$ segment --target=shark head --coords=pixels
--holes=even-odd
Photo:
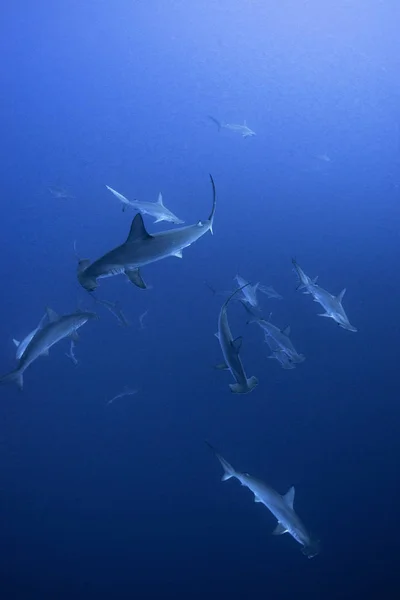
[[[171,222],[176,225],[179,225],[184,224],[184,220],[182,220],[176,217],[174,217],[170,219],[170,223]]]
[[[78,261],[77,276],[78,280],[82,287],[86,290],[90,292],[95,291],[98,286],[96,278],[90,277],[87,273],[87,269],[90,264],[90,259],[83,259]]]
[[[320,541],[318,540],[312,539],[314,540],[310,540],[308,544],[303,546],[302,551],[302,553],[310,559],[314,557],[320,553]]]

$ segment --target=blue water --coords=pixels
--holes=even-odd
[[[46,305],[63,314],[82,306],[93,311],[94,303],[76,281],[75,239],[79,255],[95,259],[126,239],[132,217],[105,188],[106,183],[131,199],[154,200],[161,189],[166,205],[189,224],[208,217],[211,207],[210,172],[216,181],[218,203],[213,231],[185,250],[183,260],[171,258],[143,269],[143,277],[153,288],[143,292],[119,277],[100,281],[98,296],[119,301],[132,326],[123,330],[109,312],[98,306],[100,321],[85,324],[76,348],[77,368],[64,356],[69,344],[63,341],[27,370],[23,393],[12,386],[1,387],[0,424],[0,595],[1,599],[182,598],[398,598],[398,471],[400,410],[398,405],[399,207],[399,4],[395,1],[212,0],[128,2],[62,1],[15,2],[1,8],[1,244],[0,347],[1,373],[14,368],[13,337],[22,338],[37,324]],[[290,372],[268,359],[261,332],[235,303],[228,308],[233,335],[243,335],[242,359],[249,375],[257,375],[261,384],[248,396],[234,396],[229,392],[230,375],[212,369],[222,358],[215,332],[221,297],[213,297],[203,282],[228,290],[237,272],[247,279],[274,286],[284,300],[261,298],[265,314],[281,327],[291,324],[293,342],[307,360]],[[271,536],[276,520],[235,482],[220,483],[221,467],[203,442],[208,439],[238,468],[260,477],[282,493],[296,485],[295,509],[321,541],[321,555],[308,561],[292,538]],[[347,286],[344,306],[358,333],[351,333],[316,315],[321,308],[297,291],[291,257],[335,295]],[[215,127],[208,115],[233,123],[247,122],[258,136],[248,139]],[[64,186],[74,198],[53,198],[48,186]],[[126,386],[138,389],[138,394],[105,404]],[[149,232],[165,228],[144,217]],[[143,331],[138,318],[147,309]]]

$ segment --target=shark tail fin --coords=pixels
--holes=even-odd
[[[222,123],[212,116],[210,115],[208,115],[208,117],[213,123],[217,125],[218,131],[219,132],[220,132],[222,127]]]
[[[208,441],[204,442],[207,444],[221,464],[223,468],[224,472],[222,476],[222,481],[226,481],[230,479],[231,478],[236,476],[236,472],[230,463],[224,459]]]
[[[212,176],[210,173],[210,178],[212,186],[213,198],[213,203],[211,212],[208,220],[210,221],[210,233],[213,234],[213,224],[216,206],[216,190],[214,181]]]
[[[15,383],[20,390],[24,389],[23,388],[23,373],[19,370],[21,369],[17,369],[1,377],[0,378],[0,384]]]

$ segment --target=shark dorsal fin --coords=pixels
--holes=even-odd
[[[344,288],[337,297],[338,302],[341,303],[346,292],[346,288]]]
[[[289,325],[283,329],[282,332],[285,335],[289,337],[291,332],[291,329]]]
[[[152,237],[147,231],[145,227],[142,215],[139,212],[134,218],[132,222],[129,234],[127,238],[126,243],[131,243],[148,239]]]
[[[59,320],[59,316],[54,310],[49,307],[46,308],[46,312],[49,322],[52,323],[53,323]]]
[[[283,497],[283,499],[286,505],[293,509],[294,500],[295,496],[295,489],[293,485]]]
[[[232,341],[232,345],[236,352],[239,353],[240,350],[242,345],[243,338],[240,336],[238,337]]]
[[[162,197],[162,193],[160,192],[157,199],[157,204],[162,205],[160,206],[164,206]]]

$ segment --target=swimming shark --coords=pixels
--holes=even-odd
[[[128,237],[125,242],[92,263],[87,259],[79,259],[77,275],[80,284],[88,291],[93,292],[98,286],[97,279],[125,274],[131,282],[143,290],[147,287],[140,274],[140,268],[147,265],[171,256],[182,259],[182,251],[208,232],[213,233],[213,226],[216,204],[216,193],[214,181],[210,174],[213,194],[213,203],[211,212],[207,220],[199,221],[195,224],[179,228],[149,234],[145,227],[142,216],[139,212],[133,219]]]
[[[286,352],[282,350],[274,339],[270,336],[265,333],[265,342],[269,347],[272,353],[268,358],[278,361],[282,368],[286,370],[290,370],[295,368],[295,364],[287,354]]]
[[[289,337],[291,331],[289,326],[282,330],[281,330],[270,322],[264,319],[258,319],[254,321],[265,331],[265,336],[273,340],[272,344],[277,346],[278,349],[287,356],[290,362],[299,364],[305,360],[305,356],[303,354],[299,354],[294,347]]]
[[[221,122],[215,118],[208,114],[208,118],[216,124],[219,132],[222,128],[230,130],[239,134],[244,138],[254,137],[257,134],[247,126],[246,119],[243,125],[237,124],[230,124]]]
[[[215,334],[219,341],[225,361],[216,368],[229,370],[235,380],[235,384],[228,384],[233,393],[242,394],[251,392],[258,384],[258,379],[254,376],[247,378],[239,353],[242,343],[242,337],[233,338],[229,325],[227,314],[227,307],[233,296],[245,288],[243,287],[234,291],[221,307],[218,322],[218,332]]]
[[[346,292],[346,288],[343,289],[338,296],[334,296],[330,293],[316,284],[316,279],[312,280],[307,276],[294,259],[292,260],[295,270],[299,277],[300,281],[300,286],[298,289],[304,288],[304,293],[312,295],[314,302],[318,303],[324,308],[325,312],[318,315],[319,316],[333,319],[340,327],[352,332],[357,332],[357,329],[350,323],[346,313],[342,305],[343,298]]]
[[[176,224],[182,224],[185,222],[180,219],[164,205],[161,192],[159,194],[156,202],[143,202],[135,200],[131,201],[121,194],[110,187],[106,185],[106,188],[114,194],[123,204],[123,211],[129,206],[133,208],[140,213],[149,215],[155,217],[154,223],[158,223],[164,221]]]
[[[238,286],[242,288],[242,293],[244,298],[251,306],[256,307],[258,306],[257,291],[259,286],[259,282],[253,285],[252,285],[239,275],[237,274],[235,277],[236,283],[237,281]]]
[[[0,378],[0,384],[14,382],[22,391],[23,387],[23,375],[25,370],[41,355],[48,355],[50,348],[59,341],[69,336],[74,340],[78,339],[77,329],[84,325],[88,320],[97,318],[96,313],[86,312],[79,312],[60,316],[51,309],[46,308],[48,323],[38,330],[27,346],[19,361],[17,369],[1,377]]]
[[[271,512],[278,522],[272,535],[281,535],[288,532],[302,547],[302,553],[309,558],[315,557],[320,552],[319,541],[312,538],[304,525],[294,510],[294,506],[295,488],[292,486],[287,493],[282,496],[272,488],[263,482],[247,473],[242,473],[235,470],[207,441],[207,444],[211,449],[223,467],[224,473],[222,477],[222,481],[226,481],[232,478],[236,478],[240,482],[242,486],[247,487],[254,495],[254,502],[262,504]]]
[[[95,302],[101,304],[111,312],[115,317],[118,321],[121,326],[126,327],[130,325],[125,315],[122,310],[118,301],[114,302],[109,301],[100,299],[93,296]]]

